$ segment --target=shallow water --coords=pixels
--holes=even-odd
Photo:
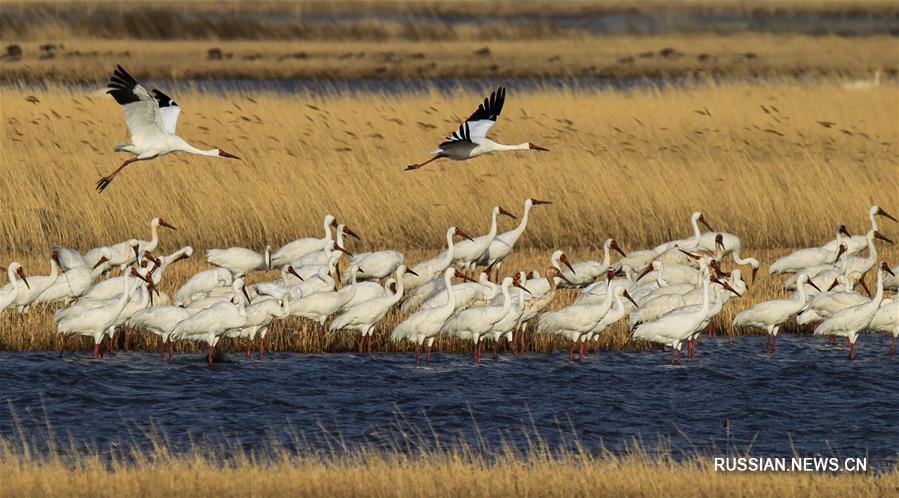
[[[759,455],[869,457],[871,465],[881,466],[896,461],[899,448],[899,382],[899,358],[887,356],[887,338],[868,335],[859,340],[857,361],[847,361],[845,349],[811,337],[780,336],[777,355],[764,354],[764,337],[706,338],[695,356],[680,367],[669,366],[667,352],[600,352],[577,364],[565,361],[566,353],[485,356],[479,366],[463,355],[434,354],[431,368],[415,367],[413,353],[375,354],[372,358],[350,354],[269,354],[264,361],[233,355],[209,368],[199,354],[176,355],[172,363],[163,363],[155,353],[124,353],[93,361],[86,352],[71,353],[62,361],[52,352],[0,352],[0,398],[7,406],[0,416],[0,436],[19,437],[15,420],[33,438],[50,423],[57,439],[96,444],[101,451],[112,446],[150,446],[145,430],[164,435],[176,448],[188,448],[191,440],[218,442],[237,439],[246,447],[257,447],[275,438],[289,448],[299,439],[303,444],[326,449],[338,439],[349,445],[370,444],[383,447],[400,442],[417,427],[429,438],[483,440],[495,447],[501,440],[523,447],[535,432],[552,445],[579,442],[589,449],[620,448],[638,438],[650,447],[667,440],[676,454],[698,451],[711,454],[732,447]]]

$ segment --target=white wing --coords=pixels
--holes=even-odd
[[[172,135],[176,135],[176,130],[177,122],[181,112],[180,106],[170,97],[157,89],[152,90],[153,95],[157,101],[165,132]]]
[[[123,106],[126,122],[131,134],[132,142],[136,144],[147,141],[157,140],[166,135],[165,128],[157,101],[130,74],[118,65],[108,85],[108,94],[112,95],[119,104]]]
[[[505,96],[505,91],[504,87],[500,87],[489,96],[467,120],[440,145],[443,146],[454,142],[467,141],[477,144],[482,142],[488,131],[495,123],[501,112],[504,104]]]

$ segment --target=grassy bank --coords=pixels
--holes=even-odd
[[[752,497],[847,496],[872,497],[890,495],[899,484],[899,472],[894,468],[876,474],[776,473],[716,473],[710,458],[699,457],[678,461],[669,456],[652,456],[639,449],[620,454],[573,451],[550,451],[537,441],[528,452],[500,451],[499,456],[488,456],[471,447],[429,449],[419,453],[335,450],[329,454],[313,453],[299,455],[286,451],[242,453],[225,458],[219,448],[198,448],[186,455],[169,452],[164,444],[149,452],[123,452],[111,464],[96,454],[84,453],[40,455],[21,451],[8,442],[0,441],[0,469],[5,477],[0,496],[125,496],[368,496],[372,497],[427,496],[648,496],[731,496]]]

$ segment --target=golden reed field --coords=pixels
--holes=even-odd
[[[247,453],[225,458],[215,450],[197,448],[189,454],[172,453],[164,445],[143,454],[127,452],[110,462],[96,454],[70,454],[59,451],[45,458],[0,441],[0,469],[4,477],[0,497],[37,496],[138,496],[159,497],[182,496],[220,496],[224,497],[309,496],[423,497],[436,496],[481,497],[490,496],[547,497],[641,496],[840,497],[844,496],[877,497],[891,495],[899,485],[899,471],[895,468],[875,474],[768,473],[716,473],[710,459],[701,457],[676,460],[669,456],[656,457],[639,448],[625,453],[569,451],[558,454],[537,443],[528,451],[501,450],[491,458],[467,446],[459,449],[438,448],[414,454],[395,451],[362,450],[300,455],[281,449],[262,456]]]
[[[765,265],[791,249],[829,241],[837,225],[844,222],[854,234],[867,231],[867,208],[874,202],[893,212],[899,211],[899,192],[895,187],[899,161],[896,85],[890,82],[865,90],[846,90],[843,80],[831,79],[802,85],[785,79],[756,83],[707,81],[683,88],[616,90],[566,89],[509,90],[507,108],[494,131],[496,140],[514,143],[530,140],[552,151],[488,156],[462,164],[444,160],[410,173],[403,166],[418,161],[483,98],[483,94],[459,90],[445,96],[435,91],[416,94],[315,94],[172,92],[184,110],[178,133],[200,147],[220,147],[242,157],[241,161],[172,156],[128,167],[102,195],[94,191],[95,181],[125,160],[110,149],[115,142],[128,140],[119,107],[99,89],[2,90],[3,137],[0,194],[7,204],[0,229],[4,265],[18,259],[32,275],[49,272],[49,247],[58,244],[85,250],[98,245],[147,235],[150,217],[161,216],[179,228],[176,232],[162,230],[161,253],[192,245],[195,257],[170,271],[161,288],[171,293],[192,273],[204,268],[205,249],[238,245],[260,249],[321,232],[321,217],[329,212],[361,234],[363,241],[350,243],[353,251],[396,248],[414,262],[439,252],[446,227],[456,225],[473,234],[487,232],[490,208],[497,204],[518,213],[526,196],[554,201],[534,209],[525,235],[503,269],[543,269],[553,248],[564,248],[572,259],[599,258],[603,239],[614,236],[626,251],[689,235],[689,213],[701,209],[714,228],[742,236],[744,252],[764,262],[758,280],[743,299],[731,301],[716,323],[721,333],[736,333],[729,324],[734,312],[755,302],[784,295],[764,271]],[[2,316],[1,349],[45,349],[59,346],[50,311],[36,310],[24,316],[9,311]],[[327,334],[307,321],[289,320],[279,323],[268,336],[275,351],[346,351],[355,348],[352,336]],[[628,347],[623,325],[604,338],[601,348]],[[543,351],[566,346],[528,333],[528,348]],[[399,317],[393,316],[376,335],[376,348],[391,350],[408,346],[385,344],[386,334]],[[883,257],[893,262],[899,254],[895,247],[881,246]],[[465,345],[445,339],[440,348],[463,352]],[[139,335],[137,346],[156,349],[156,340]],[[885,220],[884,233],[896,239],[899,227]],[[558,298],[557,306],[571,301],[571,293]],[[501,231],[513,225],[503,219]]]

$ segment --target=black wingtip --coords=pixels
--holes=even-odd
[[[118,104],[123,105],[141,100],[135,95],[133,90],[137,86],[137,82],[121,65],[117,65],[107,87],[108,89],[106,93],[112,95]]]

